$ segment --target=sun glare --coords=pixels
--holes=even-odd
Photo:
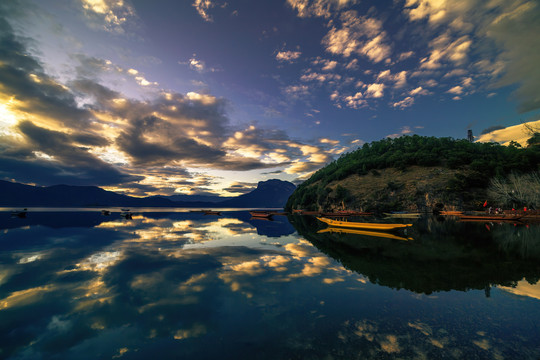
[[[15,114],[11,109],[12,105],[15,100],[11,98],[7,101],[0,101],[0,136],[10,136],[12,137],[17,136],[21,136],[16,132],[15,132],[13,128],[18,122],[17,116]]]

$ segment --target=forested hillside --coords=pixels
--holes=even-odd
[[[524,174],[539,171],[540,157],[540,147],[537,142],[538,133],[529,140],[529,146],[523,147],[516,143],[506,146],[495,143],[474,143],[467,140],[457,140],[449,138],[424,137],[415,135],[377,141],[367,144],[353,152],[346,154],[315,173],[309,179],[299,186],[289,199],[287,209],[301,208],[308,209],[325,209],[343,207],[361,207],[365,210],[393,210],[412,209],[422,206],[428,206],[435,201],[456,206],[472,207],[482,198],[487,197],[487,189],[493,179],[504,179],[510,174]],[[361,190],[354,191],[354,184],[362,181],[379,182],[378,194],[363,195]],[[436,170],[428,173],[434,180],[434,188],[424,181],[421,189],[413,184],[425,179],[429,169]],[[417,172],[422,175],[416,177],[409,172]],[[428,201],[419,201],[428,197]]]

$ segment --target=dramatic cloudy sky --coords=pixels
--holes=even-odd
[[[538,0],[198,0],[7,0],[0,2],[0,179],[39,185],[65,184],[98,186],[135,195],[213,193],[235,195],[250,190],[258,181],[274,178],[298,182],[328,162],[366,142],[408,134],[465,138],[469,128],[476,134],[538,120],[540,113],[540,7]]]

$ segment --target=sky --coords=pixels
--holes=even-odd
[[[135,196],[190,194],[234,196],[251,191],[260,180],[279,179],[300,183],[326,164],[368,142],[406,135],[466,138],[469,128],[478,140],[503,142],[526,139],[525,122],[540,127],[540,1],[536,0],[201,0],[5,0],[0,3],[0,179],[41,186],[60,184],[91,185]]]

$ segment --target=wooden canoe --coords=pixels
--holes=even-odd
[[[384,213],[385,216],[395,218],[417,218],[421,216],[423,214],[419,213]]]
[[[272,217],[273,214],[266,211],[249,211],[249,212],[252,217],[263,218],[268,218]]]
[[[463,215],[463,211],[441,211],[437,214],[442,215]]]
[[[317,217],[318,220],[327,224],[333,227],[341,227],[358,229],[377,230],[393,230],[408,227],[413,225],[411,224],[398,224],[394,223],[390,224],[380,223],[366,223],[347,221],[339,221],[326,218],[322,217]]]

